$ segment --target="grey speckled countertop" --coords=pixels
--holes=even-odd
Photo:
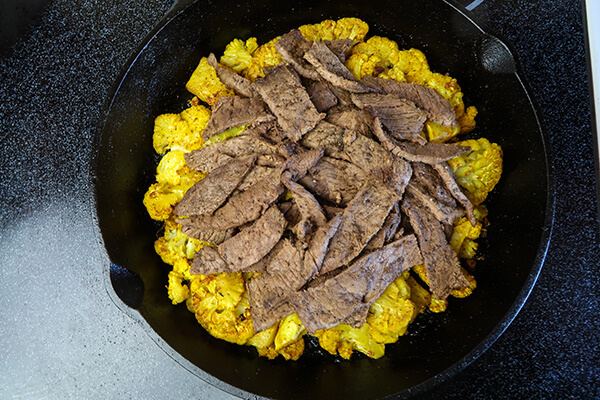
[[[98,246],[87,177],[94,133],[102,105],[121,68],[151,29],[173,7],[170,0],[122,0],[111,2],[88,0],[57,1],[3,2],[0,60],[0,399],[110,398],[169,399],[173,398],[226,399],[234,398],[200,380],[163,353],[139,325],[120,310],[107,294],[102,275],[103,249]],[[527,303],[509,328],[491,348],[459,374],[426,394],[423,398],[600,398],[599,307],[598,269],[600,260],[596,170],[582,12],[576,1],[485,1],[474,9],[475,15],[512,42],[540,108],[552,147],[556,189],[556,222],[545,266]]]

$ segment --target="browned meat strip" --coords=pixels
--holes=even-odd
[[[239,159],[235,159],[216,169],[203,179],[196,183],[193,187],[188,190],[174,210],[176,215],[183,216],[211,214],[224,203],[233,191],[239,186],[253,166],[257,156],[248,156]]]
[[[257,80],[254,84],[256,88],[275,116],[285,135],[295,142],[299,141],[303,135],[314,128],[319,121],[323,119],[325,115],[318,112],[310,99],[308,94],[297,78],[285,65],[281,64],[275,68],[263,78]]]
[[[216,274],[225,272],[227,273],[232,272],[228,264],[220,255],[216,247],[208,246],[204,246],[196,253],[190,267],[190,273],[193,275],[201,275]]]
[[[238,136],[200,148],[184,155],[187,166],[192,169],[206,172],[210,172],[216,168],[228,162],[232,158],[256,154],[259,155],[277,155],[277,146],[265,139],[259,136],[247,134]]]
[[[434,122],[448,127],[452,127],[456,126],[456,115],[454,110],[450,103],[446,99],[433,89],[412,83],[400,82],[390,79],[380,79],[370,76],[366,76],[360,81],[368,86],[378,89],[383,93],[397,95],[402,98],[409,100],[426,113],[428,119]]]
[[[346,60],[346,56],[347,52],[351,49],[353,43],[351,39],[340,39],[336,40],[322,40],[327,46],[338,58],[343,64]]]
[[[405,141],[398,141],[388,136],[383,130],[377,116],[373,125],[373,131],[383,147],[388,151],[397,156],[412,162],[420,162],[428,164],[436,164],[447,161],[469,150],[469,147],[451,144],[437,143],[427,143],[423,145],[416,143]]]
[[[311,42],[306,40],[298,29],[295,29],[280,37],[275,44],[275,48],[284,60],[288,63],[301,75],[312,80],[316,81],[320,79],[320,75],[316,71],[313,66],[304,59],[304,54],[311,48]]]
[[[308,174],[298,181],[314,194],[334,204],[345,206],[353,199],[368,177],[365,172],[360,168],[349,162],[329,157],[323,157],[318,163],[308,170]]]
[[[456,253],[449,244],[442,226],[438,220],[437,220],[425,210],[419,207],[410,193],[407,193],[402,206],[402,211],[406,214],[415,233],[418,239],[425,267],[430,289],[436,298],[444,300],[449,295],[452,290],[465,288],[470,284],[462,272],[459,260]]]
[[[465,209],[466,215],[473,227],[476,225],[477,219],[474,213],[474,206],[472,203],[461,190],[456,181],[453,173],[450,168],[448,164],[444,162],[433,166],[438,173],[441,178],[448,189],[454,197]]]
[[[328,115],[324,120],[338,126],[358,133],[370,138],[373,136],[371,130],[371,124],[369,120],[362,110],[358,109],[355,107],[342,106],[340,107],[336,107],[330,110]]]
[[[326,44],[320,41],[314,41],[309,50],[304,54],[304,58],[311,64],[312,64],[321,77],[326,81],[345,90],[356,93],[363,93],[375,91],[376,90],[361,83],[357,82],[352,74],[338,57]]]
[[[227,87],[232,89],[237,94],[246,97],[253,97],[254,93],[251,81],[243,77],[234,71],[217,63],[215,55],[211,53],[206,61],[215,69],[218,77]]]
[[[396,202],[392,209],[386,218],[385,222],[381,228],[371,239],[367,244],[366,249],[371,250],[377,249],[392,241],[400,226],[401,220],[401,214],[400,209],[399,202]]]
[[[203,133],[204,140],[235,126],[247,124],[257,124],[268,121],[273,120],[274,116],[267,111],[264,102],[258,98],[251,98],[222,96],[213,107],[211,116]]]
[[[426,141],[420,134],[426,121],[426,117],[423,111],[416,107],[414,103],[405,99],[400,98],[396,95],[372,93],[365,93],[363,94],[353,94],[352,98],[357,106],[363,109],[371,109],[375,111],[381,123],[390,131],[390,135],[400,140],[409,140],[424,144]]]
[[[326,155],[331,156],[343,151],[345,147],[344,140],[344,129],[325,121],[320,121],[314,129],[307,133],[302,139],[300,143],[303,146],[312,149],[323,149]]]
[[[325,112],[332,108],[338,103],[338,99],[329,88],[329,86],[325,82],[321,81],[314,81],[307,84],[306,87],[307,92],[311,100],[319,112]]]
[[[349,264],[354,258],[358,256],[370,240],[381,228],[392,207],[397,201],[395,194],[385,186],[375,180],[366,183],[356,196],[348,205],[341,215],[342,220],[338,229],[329,244],[329,250],[318,273],[323,274]]]
[[[401,273],[415,265],[422,263],[422,258],[414,235],[409,235],[386,246],[370,253],[357,260],[341,273],[327,280],[320,285],[296,293],[290,301],[310,334],[314,334],[318,329],[329,328],[337,325],[359,311],[368,308]]]
[[[261,216],[265,210],[269,208],[279,197],[284,191],[284,186],[280,183],[279,171],[274,171],[271,175],[263,179],[256,184],[250,187],[244,191],[230,198],[221,208],[217,209],[213,215],[206,215],[190,218],[187,224],[193,226],[194,230],[221,231],[225,231],[255,220]]]
[[[220,256],[230,265],[230,271],[236,272],[245,270],[268,254],[271,250],[279,241],[287,224],[285,218],[276,205],[272,205],[266,212],[249,227],[243,230],[235,236],[219,245],[218,249]]]

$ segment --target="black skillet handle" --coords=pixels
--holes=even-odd
[[[142,303],[144,292],[144,284],[140,277],[136,274],[125,268],[111,262],[110,265],[110,281],[114,291],[121,301],[129,307],[134,309],[138,309]]]

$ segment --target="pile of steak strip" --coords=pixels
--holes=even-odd
[[[246,272],[257,273],[247,283],[253,326],[256,332],[262,331],[289,314],[297,312],[309,333],[343,323],[358,327],[364,323],[370,306],[402,272],[418,264],[425,264],[431,292],[439,299],[445,299],[452,290],[468,286],[457,255],[448,242],[454,219],[466,215],[474,225],[473,206],[460,190],[446,161],[469,149],[458,145],[429,143],[420,134],[427,119],[448,126],[456,126],[455,112],[449,103],[434,90],[417,85],[368,77],[358,82],[343,63],[352,44],[350,40],[307,42],[297,29],[279,38],[275,46],[286,62],[266,71],[266,77],[251,82],[216,62],[214,54],[208,58],[221,80],[236,93],[236,97],[222,97],[215,105],[204,135],[205,139],[236,125],[251,124],[241,135],[185,154],[188,167],[210,173],[190,189],[174,210],[185,234],[216,245],[203,247],[194,257],[191,274]]]

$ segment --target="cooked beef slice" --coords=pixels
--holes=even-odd
[[[321,81],[311,81],[305,85],[310,98],[316,108],[318,112],[325,112],[337,105],[338,99],[333,93],[325,82]]]
[[[284,60],[288,63],[301,75],[312,80],[319,80],[320,76],[316,71],[313,66],[304,59],[304,54],[311,48],[311,42],[306,40],[298,29],[295,29],[280,37],[276,42],[275,48]]]
[[[334,204],[345,206],[353,199],[368,177],[365,172],[360,168],[349,162],[329,157],[324,157],[310,169],[306,175],[298,181],[311,192],[320,197]]]
[[[446,299],[452,290],[466,288],[470,283],[462,273],[458,256],[448,242],[443,228],[440,222],[433,217],[428,211],[418,206],[418,203],[408,191],[402,205],[402,210],[407,217],[418,239],[425,267],[430,289],[434,296],[441,300]]]
[[[206,224],[204,216],[193,216],[189,218],[177,219],[176,222],[182,225],[182,233],[190,237],[216,245],[221,243],[233,236],[235,229],[222,230],[210,228]]]
[[[385,220],[381,228],[371,239],[367,244],[366,247],[367,250],[372,250],[377,249],[392,241],[400,226],[401,220],[401,214],[400,209],[399,202],[396,202],[388,215]]]
[[[274,168],[269,166],[255,165],[248,173],[245,177],[240,183],[234,192],[235,193],[243,191],[250,187],[254,185],[263,179],[274,173]],[[258,165],[258,156],[256,162]]]
[[[317,199],[300,184],[286,177],[281,177],[284,184],[289,190],[292,195],[292,200],[299,210],[301,217],[300,221],[292,228],[292,230],[300,240],[304,240],[311,235],[315,229],[326,224],[327,220],[325,215]],[[288,175],[289,173],[283,175]]]
[[[301,145],[307,148],[314,149],[323,149],[326,155],[331,156],[343,151],[345,147],[344,140],[344,129],[325,121],[320,121],[316,127],[305,135],[300,142]]]
[[[353,163],[365,171],[369,173],[378,180],[386,185],[395,192],[398,198],[402,198],[404,190],[412,174],[412,169],[408,163],[388,153],[383,147],[373,140],[360,135],[349,145],[345,146],[343,154],[345,159]]]
[[[372,137],[372,134],[369,120],[365,115],[363,111],[355,107],[347,106],[340,106],[334,108],[329,111],[328,115],[325,119],[325,121],[349,130],[354,131],[367,137]]]
[[[262,79],[258,79],[254,84],[263,100],[267,103],[270,109],[277,118],[277,120],[282,129],[285,136],[296,142],[300,140],[304,134],[313,129],[319,121],[323,119],[325,115],[318,112],[310,99],[308,94],[295,75],[284,65],[281,64],[276,67]]]
[[[456,182],[454,174],[447,163],[443,161],[443,163],[433,165],[433,167],[437,172],[445,185],[445,186],[459,203],[464,207],[467,217],[472,225],[472,226],[476,226],[477,219],[474,213],[474,206],[462,191]]]
[[[252,168],[257,156],[249,156],[236,159],[234,159],[213,171],[187,191],[174,210],[175,215],[183,216],[211,214],[225,202],[230,195],[239,185],[244,179]]]
[[[247,124],[257,124],[268,121],[273,120],[274,116],[267,111],[265,103],[260,98],[247,98],[236,96],[221,96],[213,107],[212,113],[207,123],[207,125],[203,133],[204,140],[235,126]]]
[[[285,174],[288,179],[295,181],[307,174],[308,170],[316,165],[322,157],[325,151],[321,149],[312,149],[307,151],[305,150],[289,157],[287,161],[283,165],[281,169],[282,176]]]
[[[356,81],[353,75],[338,57],[326,44],[320,41],[314,41],[309,50],[304,54],[304,58],[312,65],[323,79],[328,82],[345,90],[356,93],[362,93],[374,91],[374,89]]]
[[[269,253],[274,246],[278,243],[282,235],[287,224],[285,218],[276,205],[272,205],[265,213],[250,226],[218,246],[218,251],[221,256],[230,266],[231,272],[244,271],[253,264],[257,262]]]
[[[418,108],[411,102],[395,95],[372,93],[364,93],[362,94],[354,94],[352,97],[356,105],[363,109],[372,109],[376,112],[380,122],[389,130],[391,135],[397,139],[404,140],[413,140],[423,143],[426,141],[418,134],[422,131],[426,118],[424,112]]]
[[[333,218],[324,225],[318,228],[309,244],[304,256],[304,267],[311,272],[307,273],[308,279],[317,274],[321,267],[327,253],[330,241],[339,228],[342,221],[342,214],[340,213]]]
[[[205,215],[194,218],[192,222],[195,229],[201,230],[205,229],[210,230],[224,231],[241,226],[258,218],[274,203],[284,191],[284,186],[280,183],[279,171],[274,171],[271,175],[263,179],[254,185],[234,196],[230,197],[228,201],[220,208],[215,211],[213,215]]]
[[[346,54],[351,48],[353,43],[351,39],[339,39],[335,40],[322,40],[327,46],[338,58],[344,64],[346,60]]]
[[[414,235],[410,235],[389,244],[362,257],[354,262],[344,271],[318,286],[297,292],[292,298],[291,302],[310,335],[314,334],[317,330],[334,327],[354,314],[368,308],[402,272],[423,261]]]
[[[220,255],[216,247],[209,246],[204,246],[195,254],[190,269],[190,273],[193,275],[203,275],[225,273],[233,272],[228,264]]]
[[[228,162],[232,158],[256,154],[259,155],[277,155],[277,146],[273,144],[264,138],[254,135],[248,134],[233,137],[223,141],[214,143],[208,146],[193,151],[184,155],[187,166],[192,169],[206,172],[210,172],[216,168]]]
[[[417,143],[406,141],[399,141],[389,136],[381,127],[378,117],[374,117],[373,132],[385,149],[396,156],[412,162],[420,162],[428,164],[436,164],[447,161],[469,150],[469,147],[451,144],[437,143],[428,142],[422,145]]]
[[[219,64],[214,54],[212,52],[207,59],[209,65],[215,68],[217,76],[227,87],[232,89],[237,94],[246,97],[253,97],[254,95],[251,81],[243,77],[234,71],[226,67]]]
[[[323,204],[322,207],[325,214],[328,220],[330,220],[334,218],[339,214],[343,213],[344,208],[332,206],[331,205]]]
[[[446,99],[433,89],[412,83],[400,82],[390,79],[380,79],[370,76],[366,76],[360,81],[368,86],[378,89],[383,93],[397,95],[412,102],[418,107],[424,111],[428,119],[434,122],[448,127],[452,127],[456,126],[456,115],[454,110],[450,103]]]
[[[338,229],[329,243],[329,249],[319,272],[321,275],[338,268],[347,265],[360,254],[371,238],[380,230],[391,209],[398,200],[393,192],[378,181],[371,181],[366,183],[356,196],[348,205],[341,215],[342,220]]]
[[[282,318],[292,313],[293,309],[289,304],[289,297],[303,286],[308,278],[310,271],[305,270],[303,260],[303,252],[291,243],[289,239],[283,239],[275,247],[269,257],[265,272],[258,276],[254,276],[247,284],[248,296],[251,312],[254,331],[259,332],[269,327]]]
[[[424,188],[418,185],[413,181],[411,181],[406,189],[406,192],[411,194],[414,199],[417,206],[424,209],[445,226],[452,225],[456,219],[464,215],[464,210],[456,205],[452,206],[449,206],[439,201],[431,194],[425,191]]]

